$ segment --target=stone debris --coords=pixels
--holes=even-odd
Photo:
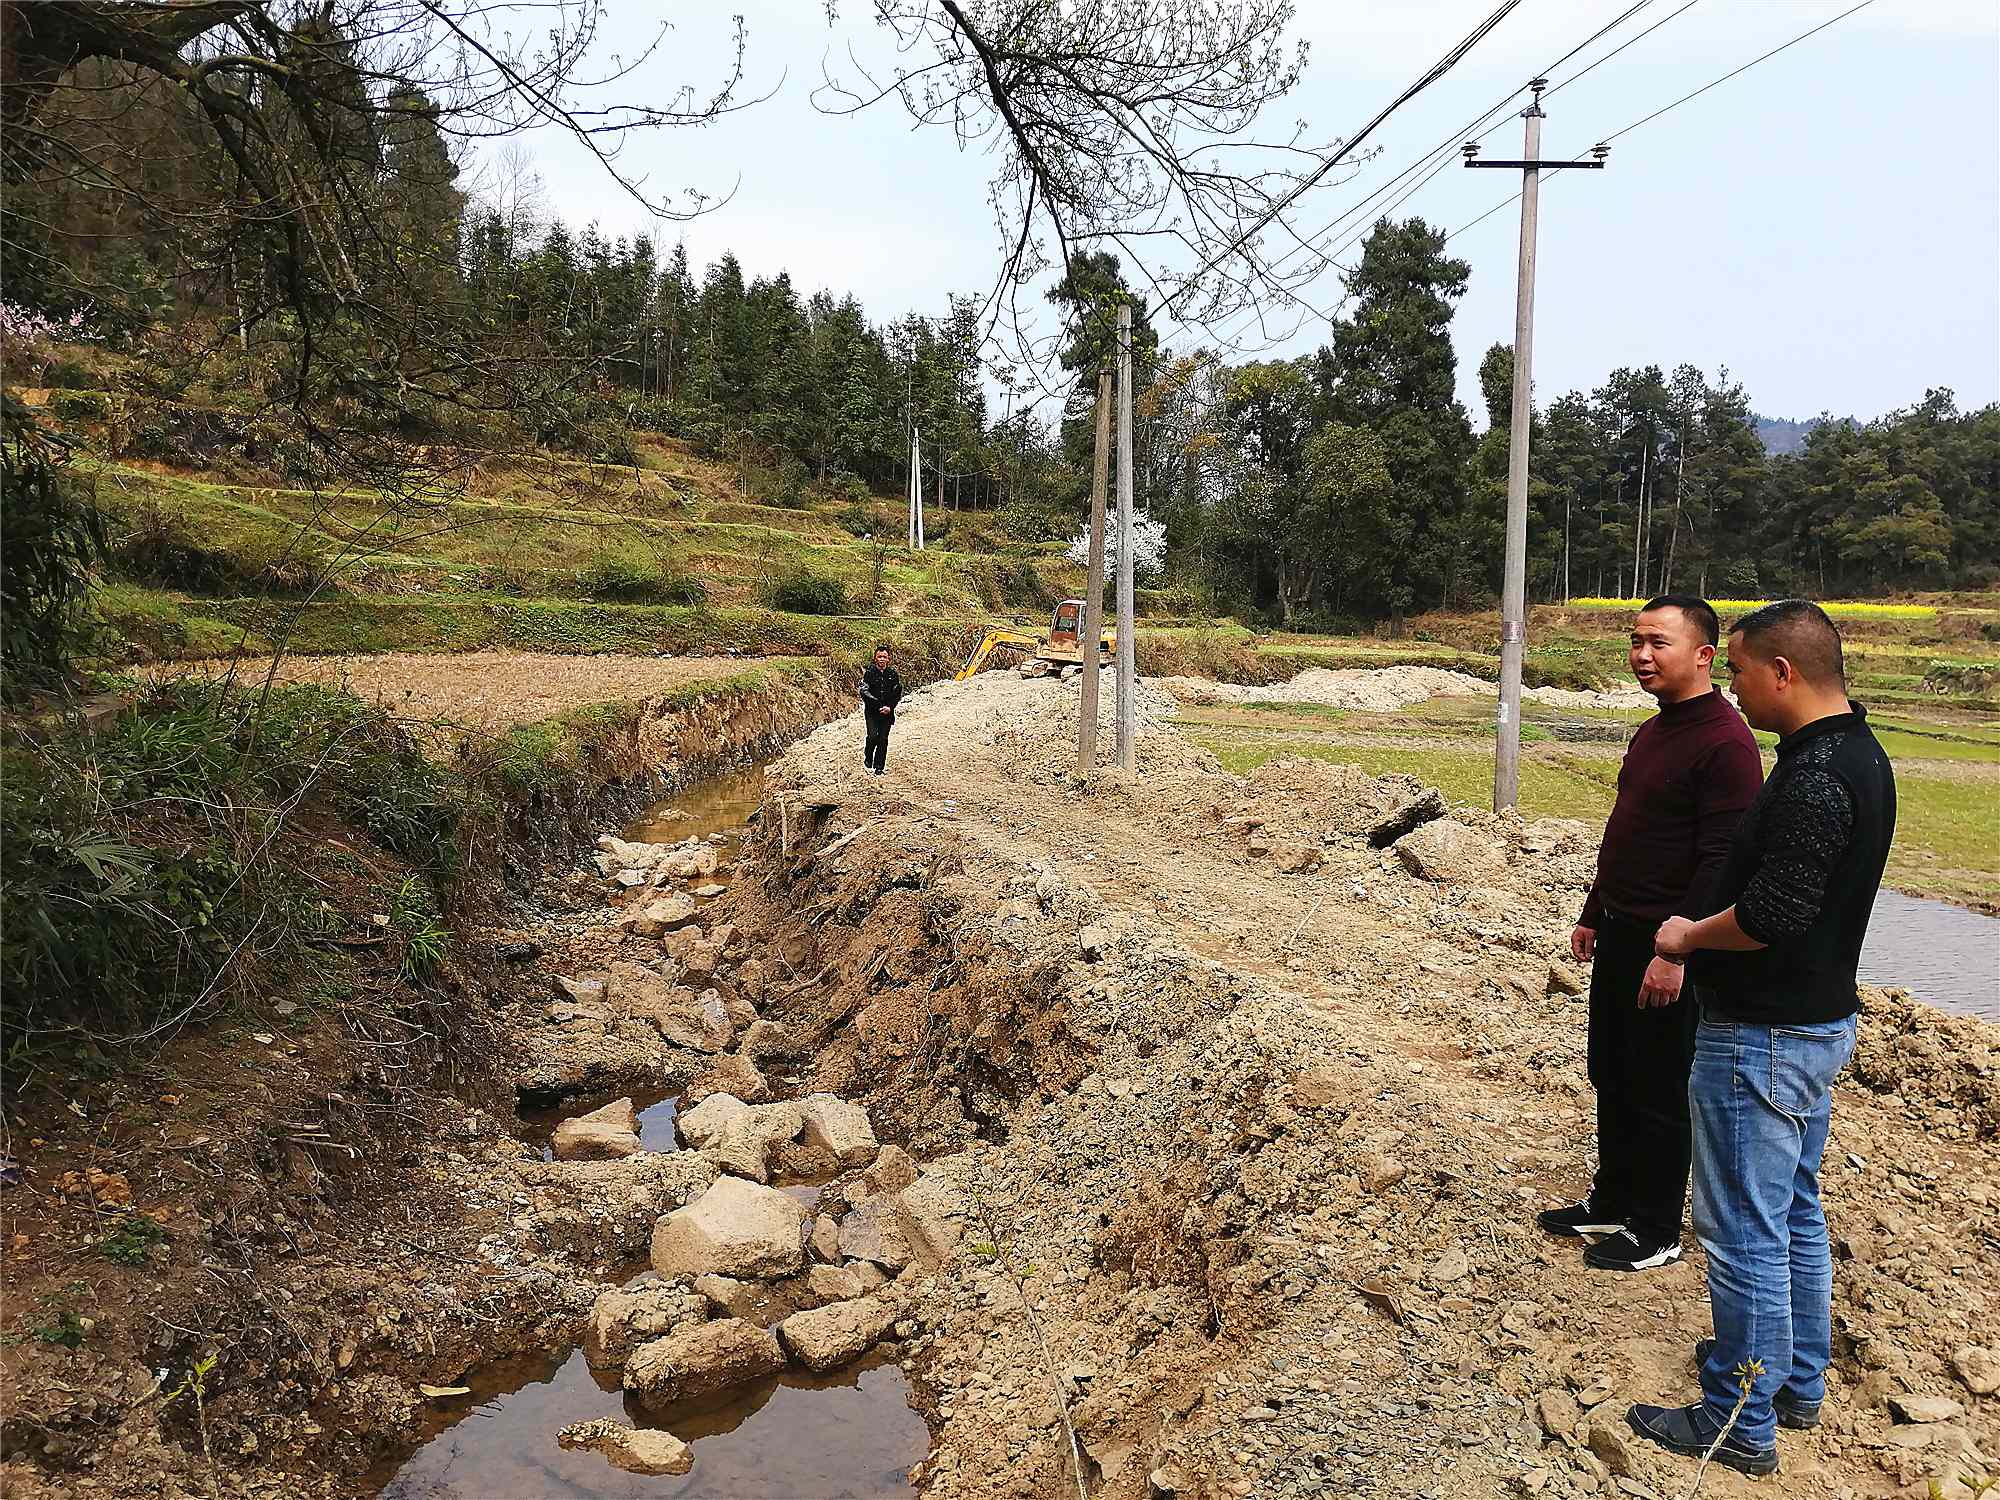
[[[787,1359],[774,1333],[741,1318],[724,1318],[685,1329],[642,1345],[632,1352],[623,1371],[623,1387],[649,1410],[658,1410],[689,1398],[740,1385],[783,1369]]]
[[[880,1148],[866,1110],[832,1094],[814,1093],[797,1102],[803,1126],[802,1142],[830,1152],[843,1167],[862,1166],[872,1161]]]
[[[785,1348],[798,1363],[815,1372],[826,1372],[852,1362],[879,1343],[897,1318],[894,1306],[885,1300],[866,1297],[835,1303],[816,1310],[797,1313],[779,1323],[776,1331]]]
[[[802,1268],[803,1210],[797,1199],[781,1191],[725,1175],[693,1202],[659,1218],[650,1246],[653,1269],[664,1277],[691,1277],[713,1273],[740,1278],[766,1279],[796,1273]]]
[[[563,1449],[596,1451],[615,1467],[629,1473],[660,1476],[690,1473],[694,1462],[690,1446],[664,1429],[634,1429],[603,1418],[570,1425],[557,1432],[558,1443]]]
[[[708,1319],[707,1303],[702,1296],[670,1282],[628,1288],[608,1287],[599,1293],[585,1324],[584,1345],[587,1360],[593,1367],[621,1367],[633,1347]]]
[[[637,1113],[632,1099],[625,1096],[588,1113],[563,1120],[554,1129],[551,1141],[552,1155],[560,1161],[616,1159],[637,1154],[642,1148],[638,1133]]]

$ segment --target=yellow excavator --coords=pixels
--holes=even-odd
[[[1001,627],[989,630],[954,680],[963,681],[978,673],[997,646],[1025,647],[1029,665],[1042,664],[1039,676],[1081,666],[1084,658],[1080,637],[1085,605],[1081,599],[1065,599],[1054,607],[1047,636],[1038,636],[1023,630]],[[1098,659],[1100,667],[1115,654],[1116,627],[1102,628]]]

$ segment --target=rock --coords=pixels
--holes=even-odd
[[[815,1373],[829,1371],[851,1362],[878,1344],[895,1320],[895,1311],[887,1301],[866,1296],[790,1316],[777,1325],[779,1339],[796,1361]]]
[[[587,975],[580,978],[573,978],[559,975],[554,977],[553,982],[555,989],[574,1003],[584,1006],[601,1006],[607,998],[607,986],[604,975]]]
[[[2000,1390],[2000,1353],[1990,1348],[1975,1346],[1966,1346],[1955,1351],[1951,1358],[1952,1369],[1969,1390],[1978,1395],[1991,1395]]]
[[[1167,1463],[1152,1471],[1149,1477],[1149,1483],[1152,1495],[1157,1500],[1171,1500],[1196,1493],[1197,1488],[1195,1482],[1179,1464]]]
[[[554,1128],[551,1145],[552,1152],[557,1160],[610,1160],[634,1155],[643,1149],[637,1133],[637,1117],[633,1100],[627,1096],[589,1113],[564,1120]]]
[[[780,1191],[725,1175],[693,1202],[658,1219],[651,1244],[652,1265],[660,1275],[693,1277],[711,1273],[748,1278],[766,1278],[792,1274],[802,1267],[803,1210],[797,1199]]]
[[[897,1216],[895,1194],[869,1198],[840,1221],[838,1247],[844,1258],[871,1261],[892,1272],[899,1272],[915,1259]]]
[[[1424,1280],[1434,1288],[1441,1288],[1461,1279],[1470,1274],[1471,1266],[1468,1258],[1462,1248],[1453,1245],[1434,1261],[1425,1274]]]
[[[635,870],[624,870],[618,872],[613,878],[617,885],[625,889],[632,889],[648,883],[650,877],[646,872]]]
[[[728,888],[720,884],[710,883],[693,888],[692,894],[698,899],[711,900],[726,894]]]
[[[624,1369],[623,1385],[645,1408],[657,1410],[693,1396],[732,1387],[783,1369],[785,1356],[774,1333],[742,1319],[726,1318],[694,1327],[642,1345],[633,1352]]]
[[[769,1059],[789,1059],[804,1055],[807,1049],[804,1041],[788,1028],[767,1019],[760,1019],[750,1024],[743,1034],[741,1050],[743,1054],[760,1062]]]
[[[1598,1418],[1591,1421],[1587,1440],[1589,1449],[1614,1477],[1634,1477],[1634,1461],[1624,1435],[1606,1419]]]
[[[724,1316],[750,1320],[762,1326],[770,1323],[773,1310],[780,1307],[780,1302],[769,1285],[758,1281],[747,1281],[719,1275],[706,1275],[694,1279],[693,1289],[708,1305]]]
[[[811,1252],[823,1262],[834,1263],[841,1260],[839,1226],[837,1221],[829,1215],[823,1214],[815,1217],[812,1224],[808,1242]]]
[[[1375,848],[1386,848],[1423,824],[1446,816],[1447,807],[1441,793],[1408,777],[1384,778],[1382,790],[1392,793],[1391,805],[1376,814],[1366,833],[1369,844]]]
[[[665,932],[687,926],[697,920],[697,909],[693,900],[680,896],[669,896],[649,903],[619,918],[613,925],[616,929],[643,937],[657,937]]]
[[[734,1027],[719,997],[710,992],[698,996],[687,989],[670,986],[663,978],[638,964],[620,961],[612,966],[613,987],[621,1005],[634,1015],[652,1022],[667,1042],[692,1050],[711,1054],[726,1051],[734,1037]]]
[[[610,835],[603,835],[596,840],[596,847],[600,852],[596,861],[600,870],[607,874],[613,869],[622,868],[649,869],[655,866],[668,851],[669,846],[644,842],[629,842]]]
[[[931,1268],[950,1258],[962,1237],[970,1206],[956,1179],[935,1166],[921,1174],[916,1182],[893,1195],[906,1241]]]
[[[816,1146],[831,1152],[843,1167],[859,1166],[874,1159],[880,1148],[866,1110],[828,1093],[814,1093],[797,1102],[803,1124],[802,1140],[809,1146]]]
[[[677,976],[678,983],[691,988],[705,988],[715,976],[722,961],[720,948],[712,942],[702,941],[681,946],[674,955],[681,966]]]
[[[705,844],[693,847],[668,850],[658,860],[658,869],[671,878],[686,880],[709,876],[717,872],[720,862],[718,851]]]
[[[1370,1155],[1362,1164],[1361,1173],[1363,1182],[1370,1193],[1379,1194],[1401,1182],[1407,1176],[1407,1167],[1400,1161],[1382,1154]]]
[[[1494,838],[1448,817],[1430,820],[1397,840],[1393,847],[1407,870],[1423,879],[1460,885],[1473,885],[1505,867],[1505,850]]]
[[[688,1473],[694,1464],[690,1446],[663,1429],[636,1429],[602,1418],[567,1426],[557,1433],[559,1444],[563,1449],[597,1451],[621,1471],[645,1475],[675,1475]]]
[[[703,1154],[727,1172],[759,1182],[767,1181],[774,1157],[780,1157],[803,1126],[801,1107],[792,1101],[745,1107],[741,1113],[733,1115],[702,1146]],[[713,1094],[710,1100],[731,1097]]]
[[[727,1016],[739,1035],[760,1022],[758,1013],[748,999],[730,989],[722,989],[721,993]]]
[[[1571,1435],[1581,1420],[1582,1414],[1578,1403],[1567,1391],[1551,1388],[1540,1393],[1536,1403],[1536,1416],[1543,1433],[1552,1438],[1562,1438]]]
[[[1324,853],[1319,845],[1300,840],[1289,840],[1276,845],[1273,852],[1274,862],[1279,872],[1292,874],[1305,873],[1317,870],[1324,864]]]
[[[1088,961],[1096,961],[1111,947],[1115,939],[1113,933],[1106,927],[1099,925],[1089,925],[1081,929],[1078,936],[1078,946],[1081,956]]]
[[[770,1094],[768,1082],[748,1058],[740,1055],[727,1055],[716,1059],[708,1068],[689,1083],[683,1096],[691,1103],[698,1103],[713,1095],[727,1095],[748,1104],[758,1104],[768,1101]]]
[[[919,1173],[916,1163],[901,1147],[891,1144],[882,1147],[873,1164],[862,1174],[861,1181],[875,1194],[898,1192],[916,1181]]]
[[[1894,1420],[1899,1423],[1924,1424],[1949,1422],[1964,1414],[1962,1403],[1943,1397],[1928,1397],[1909,1394],[1889,1395],[1887,1403]]]
[[[596,1367],[620,1367],[633,1347],[706,1320],[709,1312],[703,1298],[672,1284],[654,1284],[627,1290],[610,1286],[599,1293],[585,1324],[584,1347],[588,1363]]]
[[[1582,977],[1569,965],[1558,962],[1550,962],[1545,987],[1545,994],[1575,996],[1583,994],[1587,986]]]
[[[862,1280],[855,1269],[831,1264],[814,1264],[806,1271],[806,1285],[815,1300],[824,1303],[838,1302],[858,1298],[874,1288],[862,1285]]]

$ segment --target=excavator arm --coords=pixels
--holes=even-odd
[[[1040,637],[1017,630],[1005,629],[993,629],[988,631],[963,668],[955,674],[954,681],[967,680],[978,672],[996,647],[1003,645],[1038,647],[1041,643]]]

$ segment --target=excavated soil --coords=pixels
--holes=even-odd
[[[1466,673],[1429,666],[1411,665],[1377,669],[1308,668],[1285,682],[1262,687],[1212,682],[1204,678],[1172,677],[1157,679],[1158,686],[1179,700],[1204,705],[1268,702],[1305,704],[1386,713],[1437,697],[1495,697],[1496,685]],[[1635,687],[1603,691],[1536,687],[1523,689],[1523,700],[1555,707],[1621,709],[1654,707],[1654,700]]]
[[[1625,1404],[1692,1393],[1691,1344],[1709,1331],[1700,1257],[1638,1278],[1586,1272],[1575,1245],[1539,1236],[1531,1214],[1586,1185],[1593,1115],[1583,1062],[1584,1013],[1563,945],[1591,867],[1592,831],[1577,823],[1452,812],[1418,783],[1300,759],[1234,778],[1168,727],[1173,698],[1144,686],[1136,775],[1112,770],[1108,689],[1097,769],[1073,775],[1076,685],[997,674],[911,693],[899,715],[886,778],[862,773],[858,716],[819,728],[771,765],[738,870],[678,936],[627,931],[640,901],[586,861],[550,875],[539,913],[482,937],[497,958],[469,994],[512,1042],[511,1080],[530,1106],[763,1084],[779,1099],[831,1092],[864,1105],[879,1140],[904,1148],[951,1209],[953,1248],[901,1271],[883,1351],[901,1363],[931,1436],[911,1483],[933,1500],[1266,1496],[1687,1496],[1695,1466],[1638,1444],[1622,1425]],[[318,1209],[283,1162],[225,1257],[182,1222],[150,1268],[159,1292],[123,1344],[96,1328],[81,1354],[34,1341],[8,1351],[3,1493],[36,1499],[365,1494],[456,1414],[467,1476],[510,1473],[508,1500],[572,1491],[517,1479],[555,1471],[556,1435],[468,1411],[506,1370],[560,1364],[603,1287],[639,1267],[655,1220],[737,1167],[708,1151],[655,1151],[613,1162],[544,1161],[511,1110],[448,1100],[412,1127],[386,1197],[341,1214]],[[2000,1373],[2000,1030],[1871,990],[1856,1061],[1837,1088],[1825,1186],[1836,1242],[1836,1363],[1824,1426],[1781,1436],[1782,1476],[1760,1484],[1711,1468],[1705,1496],[1879,1497],[1991,1472],[2000,1433],[1989,1374]],[[639,968],[709,963],[736,1037],[720,1061],[672,1041]],[[870,1187],[786,1148],[776,1157],[843,1240]],[[695,1493],[729,1461],[691,1427]],[[192,1371],[228,1322],[227,1359],[197,1382]],[[596,974],[620,981],[593,999],[555,985]],[[494,1442],[522,1448],[513,1467],[488,1467]]]

